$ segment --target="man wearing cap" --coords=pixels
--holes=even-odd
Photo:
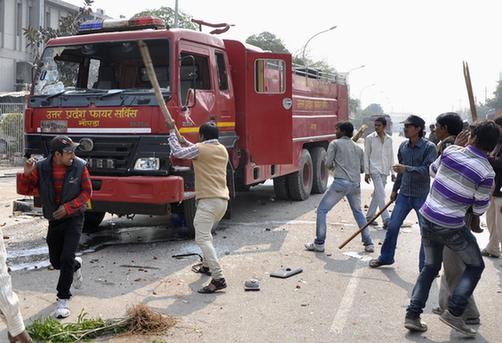
[[[24,173],[21,178],[20,183],[23,192],[29,193],[38,190],[42,205],[44,217],[49,221],[48,233],[46,240],[48,245],[50,262],[54,268],[60,271],[57,287],[57,308],[54,315],[58,318],[65,318],[70,315],[69,302],[71,295],[70,288],[73,282],[74,288],[80,288],[83,280],[82,271],[82,259],[75,256],[83,227],[86,205],[92,194],[92,188],[89,174],[85,161],[75,156],[75,150],[79,144],[75,143],[67,136],[56,136],[51,140],[49,145],[50,153],[48,157],[38,162],[31,158],[26,161],[24,167]]]
[[[370,267],[375,268],[385,265],[389,265],[394,263],[394,257],[400,228],[410,211],[414,209],[420,222],[420,215],[419,210],[425,201],[430,187],[429,167],[434,161],[436,157],[436,148],[434,144],[424,138],[425,123],[423,119],[415,115],[410,115],[404,123],[404,127],[405,137],[409,139],[401,144],[398,151],[398,164],[393,166],[393,170],[398,174],[391,195],[391,199],[396,201],[390,220],[380,255],[377,259],[372,259],[369,263]],[[424,260],[424,256],[422,247],[420,247],[419,270],[423,268]]]

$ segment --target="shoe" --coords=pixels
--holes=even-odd
[[[205,294],[210,294],[222,289],[226,288],[227,286],[226,282],[224,278],[223,278],[215,280],[216,279],[212,279],[210,283],[202,288],[198,290],[198,293]]]
[[[379,225],[377,221],[375,220],[369,225],[373,226],[377,226]],[[366,218],[366,222],[371,222],[369,221],[373,218],[372,217],[370,218]]]
[[[441,315],[444,311],[439,305],[438,307],[434,307],[432,310],[432,314],[433,313],[437,315]]]
[[[405,320],[404,327],[410,331],[415,332],[426,332],[428,327],[426,323],[424,322],[419,318],[414,319],[412,318],[405,318]]]
[[[480,318],[478,317],[474,317],[472,318],[466,318],[464,321],[466,325],[480,325]]]
[[[375,251],[374,246],[373,244],[369,244],[371,245],[366,245],[364,248],[365,252],[372,253]]]
[[[390,220],[389,220],[385,222],[384,221],[383,228],[385,230],[387,230],[389,226]]]
[[[385,263],[381,262],[377,257],[377,259],[373,259],[369,261],[369,266],[372,268],[377,268],[381,266],[387,265],[391,265],[389,263]]]
[[[80,289],[83,283],[83,277],[82,270],[83,262],[81,257],[75,257],[75,261],[76,261],[80,264],[80,268],[79,268],[74,272],[73,281],[73,285],[75,289]]]
[[[441,314],[440,319],[442,322],[466,336],[471,337],[475,337],[477,332],[471,328],[467,327],[462,317],[459,317],[452,315],[449,311],[448,309]]]
[[[321,245],[313,243],[306,243],[304,246],[307,251],[322,252],[326,251],[325,250],[324,245]]]
[[[486,250],[486,248],[481,250],[481,255],[486,257],[495,258],[499,258],[500,256],[501,255],[496,255],[492,254]]]
[[[69,304],[70,300],[68,299],[59,299],[58,297],[57,302],[57,306],[56,310],[54,314],[55,318],[60,319],[66,318],[71,315],[70,314]]]

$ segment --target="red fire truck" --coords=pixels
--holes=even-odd
[[[228,184],[232,194],[273,178],[276,197],[281,199],[304,200],[312,193],[323,193],[327,186],[328,172],[324,162],[329,141],[335,138],[335,123],[348,118],[348,92],[344,79],[336,75],[327,75],[312,69],[292,65],[291,55],[271,53],[235,40],[221,39],[213,35],[191,30],[166,28],[160,18],[142,17],[128,20],[83,23],[79,35],[56,38],[49,41],[44,51],[34,82],[25,117],[26,156],[48,154],[48,143],[56,134],[66,134],[81,144],[76,154],[87,161],[92,180],[93,196],[91,208],[85,213],[86,230],[98,227],[106,212],[122,215],[144,214],[163,215],[177,210],[184,213],[187,225],[193,235],[192,221],[194,213],[193,170],[189,161],[171,159],[167,137],[168,131],[139,51],[137,41],[142,40],[147,44],[164,99],[182,135],[194,143],[198,138],[198,126],[210,120],[215,121],[220,130],[220,141],[229,151]]]

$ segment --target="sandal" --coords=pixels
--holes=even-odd
[[[222,289],[226,288],[227,286],[226,282],[224,278],[222,278],[217,280],[213,279],[211,281],[209,284],[198,290],[198,293],[205,294],[210,294]]]
[[[203,266],[202,262],[201,262],[192,266],[191,268],[194,273],[199,273],[204,274],[208,276],[211,276],[211,273],[209,268],[205,266]]]

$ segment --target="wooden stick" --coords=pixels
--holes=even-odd
[[[364,133],[368,128],[369,127],[365,124],[363,124],[352,138],[353,141],[356,142],[361,138]]]
[[[390,200],[384,207],[383,209],[382,209],[370,220],[360,229],[356,232],[338,247],[339,249],[343,249],[346,245],[358,235],[372,223],[391,205],[394,201],[395,200]]]
[[[177,136],[179,140],[183,140],[169,111],[166,105],[165,100],[163,96],[155,73],[154,68],[148,48],[146,44],[143,40],[139,40],[138,43],[139,49],[145,66],[147,71],[148,77],[152,86],[154,90],[157,101],[158,102],[167,125],[170,129],[174,129]]]
[[[469,101],[471,113],[472,122],[475,123],[477,120],[477,112],[475,103],[473,93],[470,75],[468,64],[465,60],[463,63],[463,67],[464,77],[466,85]]]

